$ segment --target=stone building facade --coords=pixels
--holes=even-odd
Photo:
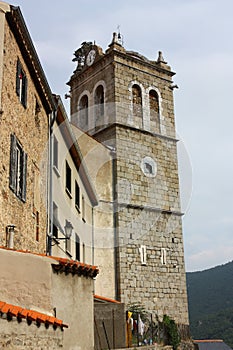
[[[49,124],[50,116],[54,108],[53,104],[52,95],[23,18],[19,8],[0,2],[0,126],[1,130],[0,149],[0,204],[1,208],[0,217],[0,245],[10,245],[19,248],[28,249],[43,253],[46,249],[47,219],[47,177],[48,155],[45,151],[49,137]],[[10,232],[9,225],[15,225],[14,236]]]
[[[94,244],[94,209],[98,203],[97,196],[87,171],[86,165],[81,152],[74,133],[70,124],[60,97],[54,96],[57,111],[53,126],[53,132],[51,136],[52,154],[51,164],[52,178],[52,198],[51,209],[52,213],[50,215],[52,223],[52,236],[50,250],[51,255],[67,257],[90,264],[94,264],[94,254],[93,250]],[[68,223],[72,228],[72,233],[70,239],[65,239],[65,228]]]
[[[180,206],[178,173],[175,124],[173,100],[173,73],[160,52],[157,60],[151,61],[138,53],[125,50],[115,33],[112,42],[105,53],[95,44],[85,43],[74,53],[78,63],[77,68],[69,82],[71,94],[71,122],[79,127],[112,150],[112,203],[113,226],[114,230],[112,239],[114,250],[114,266],[115,280],[111,287],[113,296],[127,305],[134,303],[143,304],[147,310],[161,318],[165,313],[179,323],[189,325],[186,286],[182,230],[182,215]],[[108,265],[107,258],[104,264]]]

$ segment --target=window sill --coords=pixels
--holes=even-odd
[[[60,177],[61,176],[59,171],[57,167],[54,165],[53,164],[53,169],[55,173],[57,176],[58,177]]]
[[[66,188],[65,190],[67,194],[69,197],[70,198],[72,199],[72,195],[70,191],[68,191],[70,190]]]

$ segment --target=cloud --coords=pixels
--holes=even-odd
[[[207,248],[195,254],[191,255],[189,259],[189,263],[186,267],[188,272],[196,271],[200,270],[200,266],[201,266],[201,270],[207,269],[212,267],[215,266],[223,264],[233,260],[232,258],[233,256],[233,246],[230,246],[220,245],[217,247]]]

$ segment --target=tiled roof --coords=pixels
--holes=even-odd
[[[26,319],[29,324],[33,321],[35,321],[39,326],[42,322],[46,326],[53,325],[54,328],[59,327],[63,330],[63,328],[68,328],[68,325],[64,324],[62,320],[56,318],[36,311],[27,309],[17,306],[0,301],[0,311],[1,315],[6,314],[8,319],[15,317],[19,320]]]
[[[117,301],[117,300],[101,296],[95,294],[94,297],[94,299],[99,301],[106,302],[116,303],[121,304],[121,302]]]
[[[96,277],[99,272],[98,268],[95,266],[90,265],[76,261],[65,258],[54,257],[50,257],[52,258],[58,262],[60,264],[52,264],[53,267],[55,271],[59,272],[63,272],[67,273],[76,274],[80,276],[82,275],[88,277],[92,277],[92,278]]]
[[[53,268],[56,272],[63,272],[67,273],[76,274],[79,276],[84,276],[93,278],[96,277],[99,272],[99,269],[95,266],[79,262],[80,261],[73,260],[66,258],[57,257],[53,256],[49,256],[45,254],[34,253],[30,251],[26,250],[19,250],[8,248],[0,245],[0,249],[22,253],[28,254],[32,254],[38,256],[50,258],[58,262],[58,264],[52,264]]]

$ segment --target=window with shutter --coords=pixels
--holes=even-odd
[[[78,184],[75,180],[75,206],[79,213],[80,209],[80,189]]]
[[[27,155],[24,151],[21,145],[14,134],[12,134],[11,137],[10,160],[10,167],[9,186],[16,196],[24,202],[26,201],[26,188],[27,166]]]
[[[66,162],[66,192],[71,198],[71,192],[72,194],[71,189],[71,169],[67,161]]]
[[[85,208],[86,210],[85,205],[85,199],[83,195],[82,197],[82,218],[83,222],[86,222],[86,217]]]

